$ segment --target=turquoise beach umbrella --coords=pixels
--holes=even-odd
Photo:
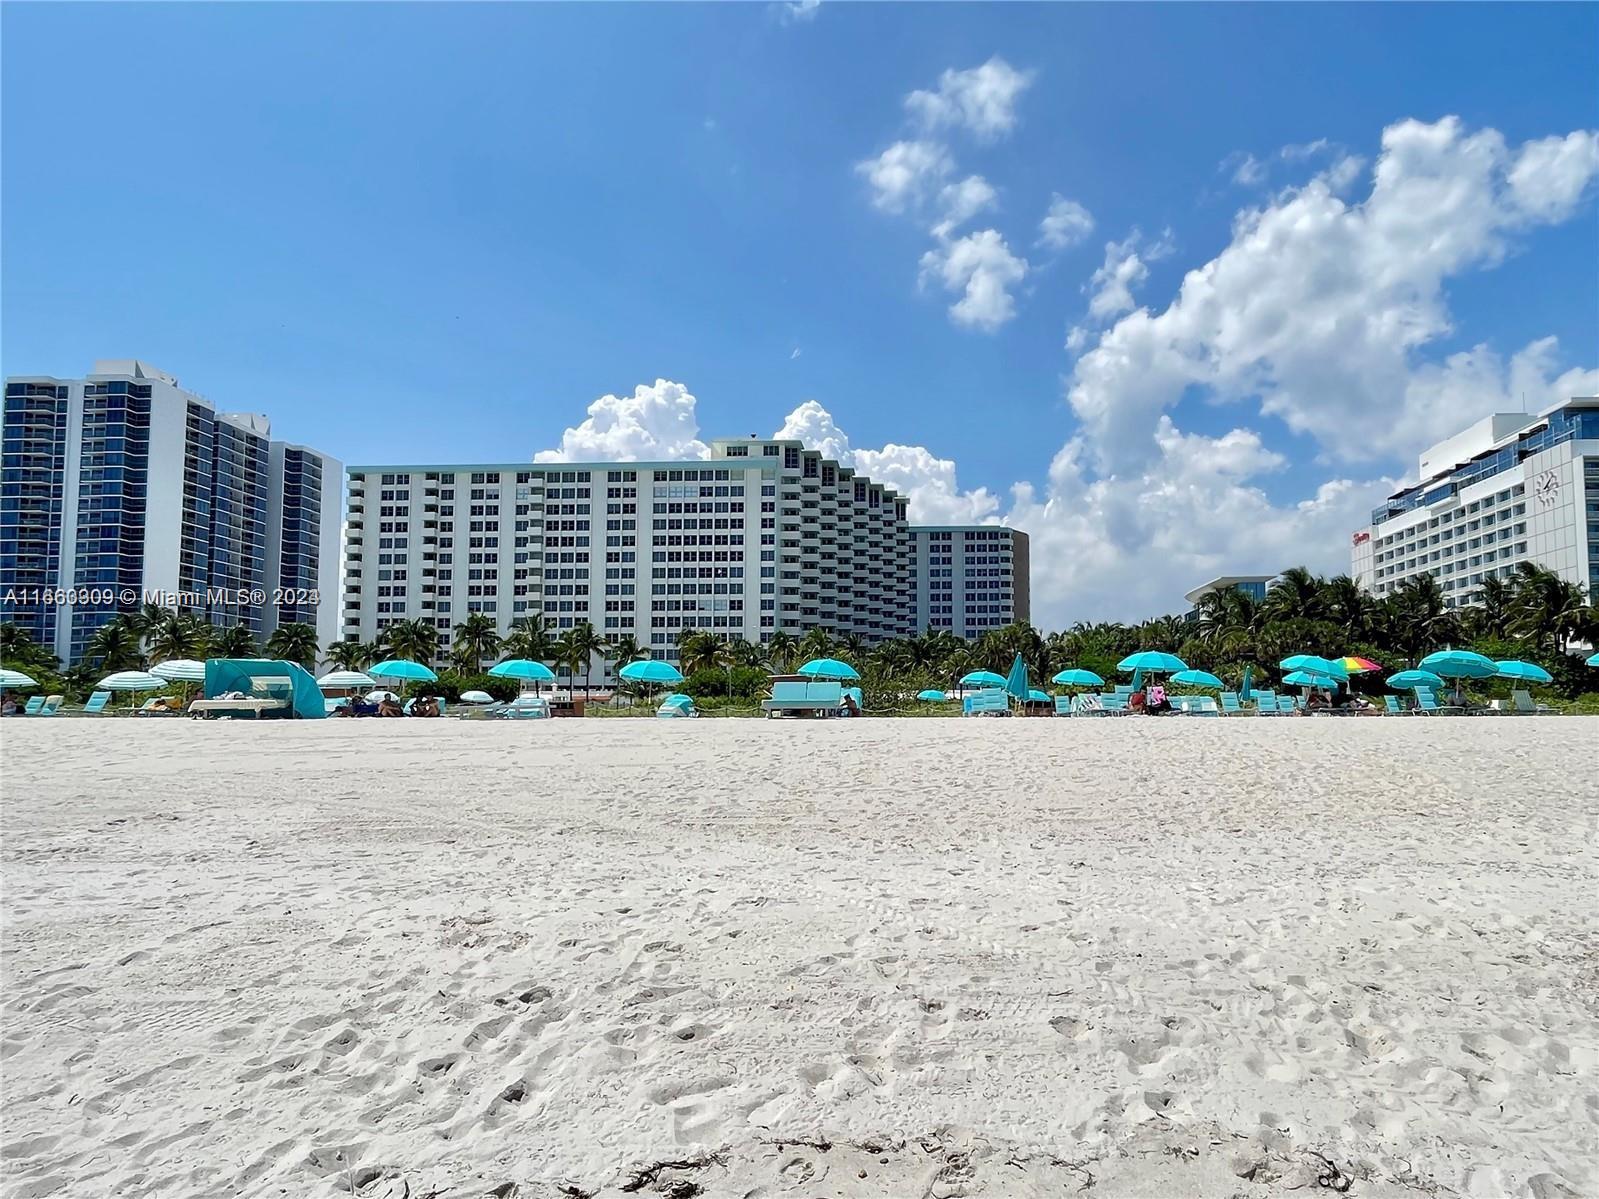
[[[1027,702],[1034,703],[1048,703],[1051,699],[1050,695],[1038,689],[1029,689],[1027,696]]]
[[[813,678],[832,680],[858,680],[859,674],[853,667],[837,659],[822,658],[809,661],[800,666],[796,673]]]
[[[663,660],[653,659],[628,662],[618,671],[619,677],[632,682],[642,682],[672,684],[682,683],[684,677],[680,671],[670,663]]]
[[[1445,678],[1465,678],[1478,679],[1494,677],[1498,672],[1498,665],[1484,655],[1462,650],[1445,650],[1431,654],[1421,660],[1419,667]]]
[[[1014,658],[1009,674],[1005,682],[1005,688],[1010,695],[1025,702],[1029,689],[1029,680],[1027,668],[1019,652]]]
[[[1188,669],[1187,664],[1175,655],[1159,651],[1141,651],[1124,658],[1116,668],[1121,672],[1146,671],[1157,673],[1169,673],[1180,672]]]
[[[961,687],[1005,687],[1007,680],[995,672],[978,670],[970,672],[959,679]]]
[[[1073,687],[1103,686],[1104,680],[1093,671],[1079,668],[1061,670],[1052,680],[1056,684]]]
[[[1338,680],[1324,674],[1303,670],[1298,670],[1285,675],[1282,681],[1285,685],[1332,690],[1337,686]]]
[[[410,660],[398,659],[385,661],[369,668],[366,673],[375,678],[390,678],[408,681],[437,681],[437,676],[434,671],[422,664]]]
[[[525,659],[508,659],[492,667],[488,672],[491,676],[521,680],[544,681],[554,681],[556,676],[552,670],[541,662]]]
[[[931,689],[920,691],[916,697],[917,700],[925,702],[947,702],[947,696],[943,691]]]
[[[1220,689],[1223,685],[1221,680],[1213,674],[1201,670],[1191,669],[1176,673],[1171,678],[1171,682],[1175,684],[1216,689]]]
[[[1386,681],[1387,686],[1396,690],[1412,690],[1418,688],[1436,689],[1443,686],[1443,678],[1429,671],[1423,670],[1407,670],[1392,675]]]
[[[1540,666],[1520,660],[1497,661],[1497,677],[1532,683],[1547,684],[1552,682],[1552,676]]]
[[[682,693],[674,693],[666,696],[661,700],[662,705],[682,708],[693,706],[694,701],[692,697]]]
[[[1342,662],[1328,659],[1315,655],[1301,654],[1287,657],[1278,664],[1280,669],[1291,672],[1306,672],[1322,676],[1340,682],[1346,680],[1349,672]]]
[[[1599,668],[1599,652],[1597,652],[1585,660],[1585,664],[1590,667]]]

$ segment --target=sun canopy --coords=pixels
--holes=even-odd
[[[1346,656],[1333,661],[1343,666],[1347,673],[1352,674],[1371,672],[1382,669],[1381,665],[1367,658],[1356,656]]]
[[[1188,670],[1186,663],[1174,654],[1150,650],[1132,654],[1118,663],[1117,669],[1122,672],[1145,671],[1160,673],[1170,673]]]
[[[1194,669],[1188,669],[1172,675],[1170,681],[1174,684],[1207,688],[1220,689],[1223,685],[1221,680],[1215,675],[1205,671]]]
[[[796,673],[811,678],[830,680],[855,680],[859,678],[858,672],[848,664],[836,659],[828,658],[810,660],[800,666]]]
[[[1599,653],[1598,651],[1585,660],[1585,664],[1590,667],[1594,667],[1599,668]]]
[[[1300,654],[1286,658],[1279,663],[1279,668],[1288,672],[1302,672],[1320,675],[1332,680],[1341,681],[1347,678],[1349,671],[1340,660],[1331,660],[1314,655]]]
[[[472,690],[461,693],[460,702],[479,705],[494,703],[493,697],[487,693],[479,690]]]
[[[1496,663],[1498,677],[1533,683],[1546,684],[1553,682],[1552,676],[1540,666],[1520,660],[1509,660]]]
[[[916,697],[919,701],[930,702],[945,702],[948,698],[943,691],[931,689],[920,691]]]
[[[666,707],[687,708],[693,706],[694,702],[693,697],[680,693],[673,693],[662,698],[661,706]]]
[[[1303,670],[1298,670],[1286,674],[1282,681],[1285,685],[1326,689],[1336,688],[1338,680],[1324,674]]]
[[[963,687],[979,686],[992,687],[1005,687],[1006,679],[995,672],[979,670],[970,672],[962,677],[959,681]]]
[[[282,660],[254,659],[208,659],[204,687],[206,699],[213,699],[227,692],[237,691],[254,698],[269,698],[287,700],[295,716],[304,719],[321,719],[327,716],[327,705],[314,677],[298,664]]]
[[[1062,670],[1053,677],[1052,681],[1057,684],[1068,686],[1102,686],[1104,681],[1099,675],[1092,671],[1079,668]]]
[[[0,688],[17,689],[33,688],[39,685],[31,676],[19,671],[8,669],[0,669]]]
[[[554,681],[556,676],[550,668],[538,661],[517,658],[507,660],[497,664],[488,671],[491,676],[521,680]]]
[[[670,663],[663,660],[648,659],[628,663],[620,668],[619,677],[632,682],[642,682],[676,684],[682,682],[684,677],[680,671]]]

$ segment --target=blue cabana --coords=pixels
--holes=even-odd
[[[323,719],[328,714],[325,699],[314,677],[298,664],[281,660],[253,659],[208,659],[206,663],[204,686],[206,699],[214,699],[228,692],[240,692],[249,697],[285,700],[290,705],[281,711],[282,715],[305,719]]]

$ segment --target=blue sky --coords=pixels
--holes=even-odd
[[[1050,620],[1165,610],[1208,570],[1343,566],[1350,518],[1413,465],[1419,445],[1528,389],[1539,403],[1599,364],[1599,233],[1592,194],[1599,6],[873,6],[826,3],[801,13],[777,5],[491,5],[5,6],[3,11],[4,371],[77,375],[96,357],[146,357],[226,408],[269,412],[278,433],[356,462],[514,460],[567,445],[653,451],[677,443],[650,423],[663,413],[705,437],[789,429],[847,441],[858,463],[904,485],[927,518],[1008,519],[1035,534],[1035,593]],[[930,167],[887,204],[868,166],[897,142],[924,148]],[[628,430],[580,427],[591,402],[660,380],[682,388],[620,405]],[[1397,347],[1374,332],[1318,342],[1327,328],[1383,311],[1418,331]],[[1057,247],[1040,242],[1040,222],[1056,196],[1092,215]],[[1176,304],[1183,277],[1234,250],[1229,283]],[[976,176],[988,201],[941,233],[949,187]],[[1127,303],[1088,310],[1114,264],[1133,282]],[[1264,248],[1238,245],[1239,213],[1254,210]],[[972,280],[993,283],[964,316],[952,312]],[[1174,546],[1160,528],[1177,518],[1199,528]],[[1378,201],[1372,171],[1386,161],[1394,187]]]

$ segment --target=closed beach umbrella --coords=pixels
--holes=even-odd
[[[970,672],[962,677],[959,682],[962,687],[1005,687],[1006,679],[995,672],[978,670]]]
[[[1008,693],[1019,700],[1025,702],[1030,688],[1027,668],[1019,652],[1015,656],[1004,686]]]
[[[663,660],[647,659],[627,663],[618,671],[619,677],[632,682],[641,682],[671,684],[681,683],[684,677],[679,670],[670,663]]]
[[[1553,682],[1552,676],[1540,666],[1520,660],[1497,661],[1498,677],[1533,683],[1545,684]]]
[[[1443,686],[1443,678],[1429,671],[1423,670],[1407,670],[1392,675],[1386,681],[1388,687],[1397,690],[1413,690],[1417,688],[1437,689]]]
[[[1093,671],[1077,668],[1062,670],[1053,677],[1052,682],[1060,685],[1072,687],[1080,687],[1103,686],[1104,680]]]
[[[945,702],[947,699],[946,693],[940,690],[928,689],[918,693],[917,700],[925,702]]]
[[[556,676],[552,670],[541,662],[525,659],[508,659],[491,668],[488,672],[491,676],[521,680],[546,681],[554,681]]]
[[[857,680],[859,676],[857,671],[848,664],[836,659],[824,658],[808,661],[799,667],[796,673],[812,678],[832,680]]]
[[[23,689],[37,687],[39,683],[30,676],[20,671],[8,669],[0,669],[0,688],[7,689]]]
[[[1421,669],[1430,671],[1444,678],[1467,678],[1478,679],[1494,677],[1498,672],[1498,665],[1486,656],[1469,651],[1459,650],[1444,650],[1428,655],[1418,664]]]
[[[1118,663],[1117,670],[1124,672],[1143,671],[1168,674],[1188,670],[1187,664],[1175,655],[1159,651],[1140,651],[1125,658]]]
[[[1213,674],[1201,670],[1189,669],[1177,673],[1171,676],[1171,682],[1175,684],[1215,689],[1220,689],[1223,685],[1221,680]]]
[[[187,682],[203,682],[205,677],[205,663],[201,661],[178,659],[164,662],[152,667],[149,673],[165,680]]]
[[[123,671],[111,674],[100,680],[96,686],[98,690],[121,691],[138,691],[164,689],[169,684],[167,680],[148,672],[140,671]]]
[[[336,670],[323,675],[316,680],[319,688],[346,689],[369,688],[374,686],[375,680],[364,672],[354,671]]]
[[[495,702],[492,696],[485,692],[478,690],[472,690],[461,693],[460,702],[477,705],[490,704]]]

